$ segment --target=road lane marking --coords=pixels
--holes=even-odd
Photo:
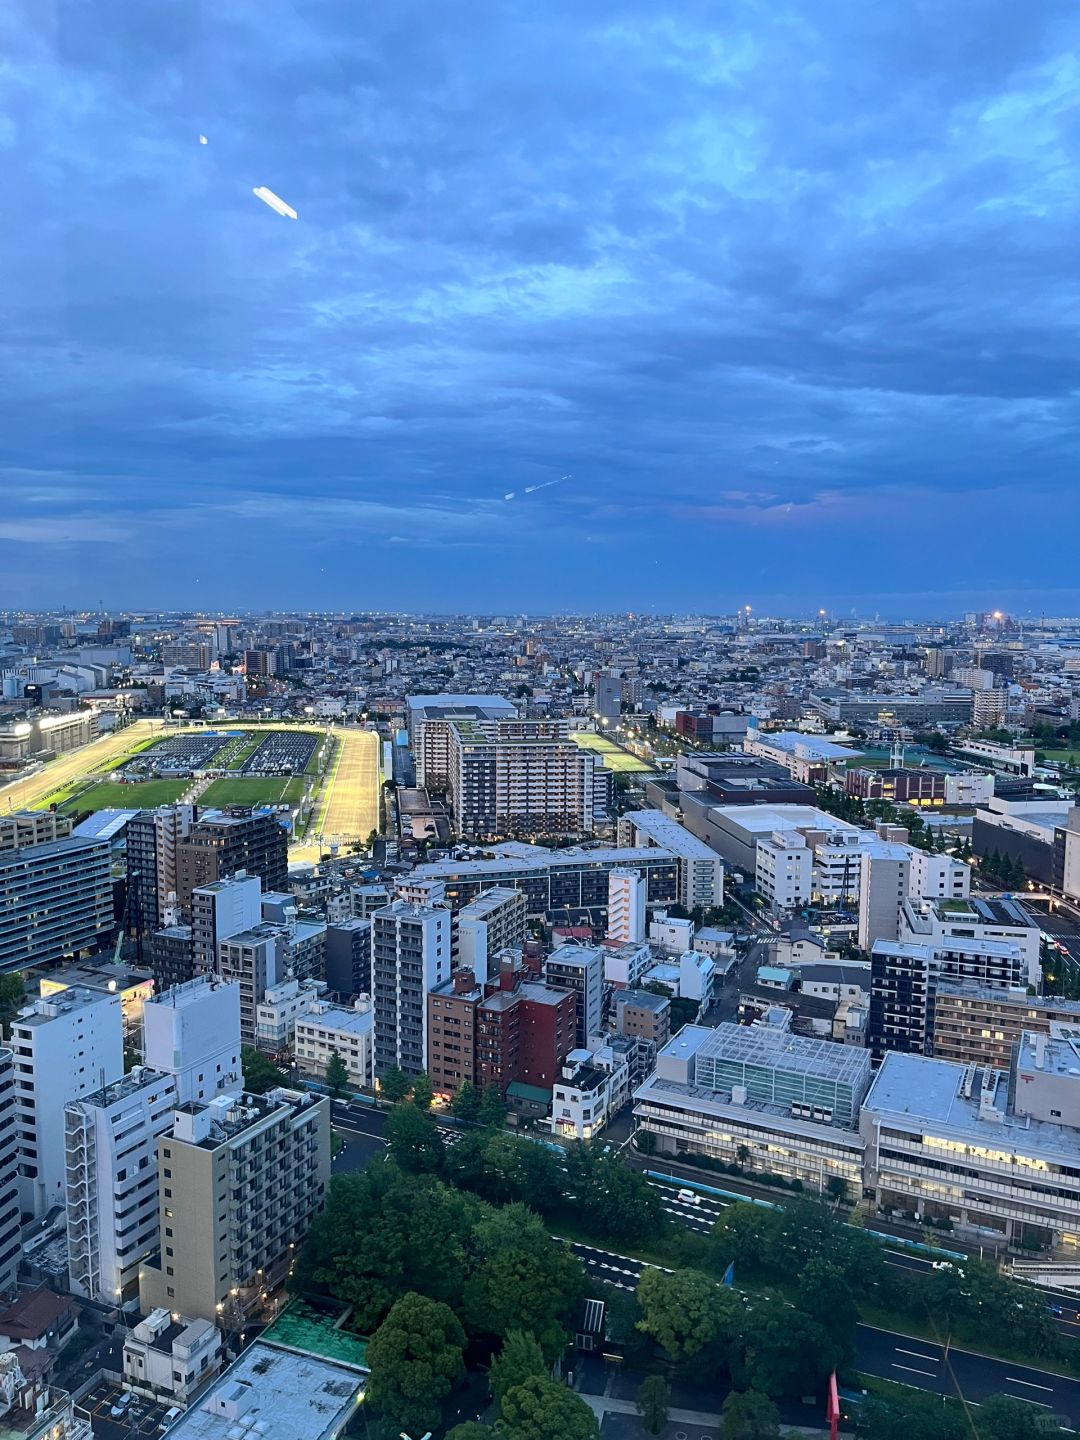
[[[907,1366],[898,1362],[892,1362],[892,1368],[897,1368],[912,1373],[917,1373],[932,1378],[937,1379],[936,1373],[931,1371],[922,1370],[915,1367]]]
[[[1053,1387],[1039,1384],[1006,1374],[1006,1380],[1015,1383],[1019,1383],[1032,1388],[1036,1388],[1052,1394]]]
[[[920,1352],[916,1352],[900,1347],[895,1347],[896,1353],[901,1353],[933,1363],[940,1363],[941,1356],[927,1355]]]

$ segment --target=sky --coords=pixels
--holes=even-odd
[[[409,0],[9,0],[0,9],[0,348],[0,606],[395,609],[456,611],[733,610],[924,617],[999,606],[1017,613],[1079,614],[1078,523],[1080,13],[1072,0],[817,0],[440,3]],[[252,193],[266,185],[298,213],[282,217]]]

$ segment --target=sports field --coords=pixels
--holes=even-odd
[[[570,738],[582,748],[596,752],[602,756],[605,767],[617,773],[654,773],[654,767],[639,757],[626,750],[604,735],[594,732],[585,731],[572,734]]]
[[[258,806],[265,805],[288,804],[296,807],[304,797],[305,783],[300,777],[238,777],[220,779],[212,782],[198,799],[201,806],[220,806],[235,804]]]
[[[67,815],[112,808],[133,810],[174,803],[191,784],[190,778],[172,780],[156,780],[126,784],[119,784],[102,780],[84,787],[76,786],[72,793],[58,805],[59,813]]]

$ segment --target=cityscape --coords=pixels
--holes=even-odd
[[[1075,5],[603,0],[489,6],[342,0],[8,0],[0,9],[0,136],[5,200],[0,448],[0,1440],[1036,1440],[1080,1432],[1080,685],[1076,113],[1080,18]]]
[[[977,612],[921,624],[756,615],[749,604],[728,615],[577,616],[50,611],[0,613],[0,950],[3,1262],[4,1422],[16,1436],[446,1435],[452,1437],[816,1434],[957,1436],[976,1410],[980,1436],[1048,1433],[1080,1424],[1080,620]]]

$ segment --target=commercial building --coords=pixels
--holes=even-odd
[[[1024,983],[1038,987],[1041,978],[1040,929],[1019,902],[1000,897],[990,899],[936,900],[905,901],[901,914],[901,940],[939,945],[952,940],[1003,941],[1013,943],[1019,948],[1024,964]]]
[[[521,948],[526,932],[526,901],[521,891],[513,887],[494,887],[485,891],[470,903],[461,907],[456,914],[454,964],[471,970],[480,978],[487,978],[496,967],[498,955],[504,950]]]
[[[314,1214],[323,1206],[330,1169],[329,1101],[298,1092],[278,1088],[262,1096],[220,1096],[204,1104],[192,1102],[176,1107],[172,1128],[157,1140],[157,1171],[160,1199],[161,1252],[158,1261],[145,1264],[140,1271],[140,1307],[144,1312],[160,1307],[195,1318],[238,1324],[260,1295],[282,1281]]]
[[[415,905],[399,899],[373,914],[372,973],[375,1026],[375,1073],[380,1076],[393,1066],[410,1075],[423,1071],[427,1060],[427,994],[449,980],[451,969],[451,911],[439,905]]]
[[[577,1047],[589,1047],[592,1037],[601,1033],[602,1019],[604,970],[604,955],[601,949],[582,945],[568,944],[556,948],[544,961],[544,976],[547,983],[554,987],[573,991],[577,997],[576,1042]]]
[[[18,1111],[14,1052],[9,1048],[0,1048],[0,1295],[10,1295],[16,1290],[18,1267],[22,1255],[19,1190],[17,1127]]]
[[[9,812],[0,816],[0,854],[10,851],[52,842],[67,838],[72,833],[72,819],[51,811],[24,811]]]
[[[221,1376],[208,1393],[186,1411],[169,1429],[169,1440],[237,1440],[237,1436],[257,1436],[259,1440],[339,1440],[356,1417],[356,1409],[364,1395],[365,1372],[341,1362],[267,1342],[261,1338],[252,1343]]]
[[[798,831],[778,831],[757,840],[755,851],[755,888],[776,915],[789,915],[810,903],[813,887],[813,854],[803,834]]]
[[[722,1024],[714,1029],[687,1025],[658,1053],[656,1071],[634,1093],[637,1126],[654,1134],[657,1151],[664,1155],[704,1155],[754,1171],[796,1179],[814,1193],[838,1192],[853,1198],[861,1194],[863,1141],[853,1128],[870,1081],[870,1060],[865,1050],[801,1037],[771,1027]]]
[[[262,884],[257,876],[243,873],[195,887],[191,893],[190,910],[194,969],[197,974],[217,972],[220,943],[226,939],[251,929],[262,922]]]
[[[354,1089],[369,1088],[374,1081],[374,1014],[369,1000],[357,1000],[352,1008],[334,1006],[325,1001],[318,1001],[296,1021],[293,1041],[294,1059],[302,1073],[324,1078],[331,1058],[336,1053],[345,1065],[350,1086]]]
[[[968,690],[954,690],[927,688],[915,695],[871,694],[845,690],[826,691],[810,694],[810,705],[835,726],[868,726],[881,729],[912,728],[942,724],[967,724],[972,717],[972,692]]]
[[[845,793],[866,800],[884,800],[890,803],[904,803],[919,807],[943,807],[946,799],[946,776],[944,772],[927,768],[864,768],[848,769],[845,778]]]
[[[78,1100],[121,1078],[124,1071],[121,1004],[119,995],[96,993],[73,987],[38,1001],[20,1013],[12,1024],[10,1043],[15,1058],[20,1202],[23,1210],[40,1217],[55,1205],[63,1206],[66,1198],[65,1107],[68,1102]]]
[[[622,679],[618,674],[604,671],[596,671],[593,678],[594,686],[593,709],[597,718],[608,721],[618,721],[621,714],[622,696]]]
[[[1013,941],[954,937],[931,943],[876,941],[871,951],[870,1001],[868,1042],[876,1058],[890,1051],[931,1055],[938,987],[941,981],[969,981],[1005,992],[1025,986],[1026,966],[1020,949]]]
[[[764,732],[757,728],[750,728],[742,745],[745,753],[767,760],[787,770],[795,780],[814,787],[828,781],[830,769],[848,765],[858,757],[858,751],[849,746],[842,745],[821,736],[795,731]]]
[[[895,1053],[887,1054],[867,1095],[859,1125],[866,1148],[864,1187],[882,1212],[912,1216],[921,1221],[948,1220],[959,1233],[992,1234],[1016,1244],[1080,1244],[1080,1130],[1069,1121],[1080,1115],[1080,1055],[1075,1038],[1038,1035],[1022,1038],[1011,1078],[999,1069]]]
[[[654,847],[677,857],[679,868],[679,892],[676,901],[688,909],[719,907],[723,905],[723,863],[717,853],[683,826],[659,810],[629,811],[620,818],[618,825],[618,841],[621,846],[631,845],[643,849]]]
[[[236,805],[209,811],[199,817],[176,846],[177,896],[186,914],[195,889],[243,872],[260,880],[264,891],[283,891],[288,888],[287,835],[275,811]]]
[[[802,831],[812,845],[811,836],[830,837],[850,837],[853,854],[847,873],[857,868],[858,837],[868,834],[858,827],[832,816],[812,805],[761,804],[741,806],[714,806],[708,812],[710,831],[709,843],[721,856],[727,868],[752,877],[756,870],[756,846],[761,839],[770,840],[775,833]],[[845,856],[841,853],[838,858],[842,873]]]
[[[123,1349],[123,1378],[126,1389],[168,1406],[188,1406],[221,1371],[225,1356],[223,1337],[217,1326],[207,1320],[174,1319],[167,1307],[154,1310],[125,1335]]]
[[[206,1101],[223,1092],[236,1092],[242,1084],[240,1048],[240,985],[202,976],[153,996],[143,1007],[143,1057],[148,1068],[171,1075],[178,1103]]]
[[[1053,997],[1029,995],[1025,986],[1007,990],[975,981],[943,978],[938,982],[933,1018],[932,1051],[933,1057],[963,1063],[971,1062],[1007,1069],[1022,1033],[1050,1035],[1053,1024],[1058,1024],[1080,1030],[1080,1002]]]
[[[527,917],[540,918],[553,909],[605,908],[611,870],[631,867],[646,877],[649,904],[676,903],[681,892],[679,858],[664,849],[637,847],[575,847],[559,850],[516,843],[485,847],[494,851],[494,858],[432,862],[415,867],[410,878],[417,880],[439,880],[444,884],[446,904],[456,911],[493,886],[519,888],[525,895]]]
[[[566,1138],[587,1141],[594,1137],[625,1104],[630,1094],[629,1050],[624,1042],[614,1042],[591,1049],[573,1050],[553,1088],[551,1107],[551,1131]]]
[[[172,805],[138,812],[129,819],[124,831],[128,894],[129,928],[144,939],[168,924],[167,914],[177,903],[178,882],[176,853],[179,842],[188,834],[195,819],[196,809],[194,805]]]
[[[65,1107],[64,1126],[66,1224],[71,1288],[77,1294],[105,1304],[117,1305],[138,1281],[139,1265],[157,1248],[159,1237],[158,1187],[154,1151],[156,1137],[171,1126],[175,1097],[174,1076],[137,1065],[129,1074]]]
[[[104,842],[72,837],[0,853],[0,970],[7,971],[58,961],[102,948],[111,937],[114,927],[109,844]]]

